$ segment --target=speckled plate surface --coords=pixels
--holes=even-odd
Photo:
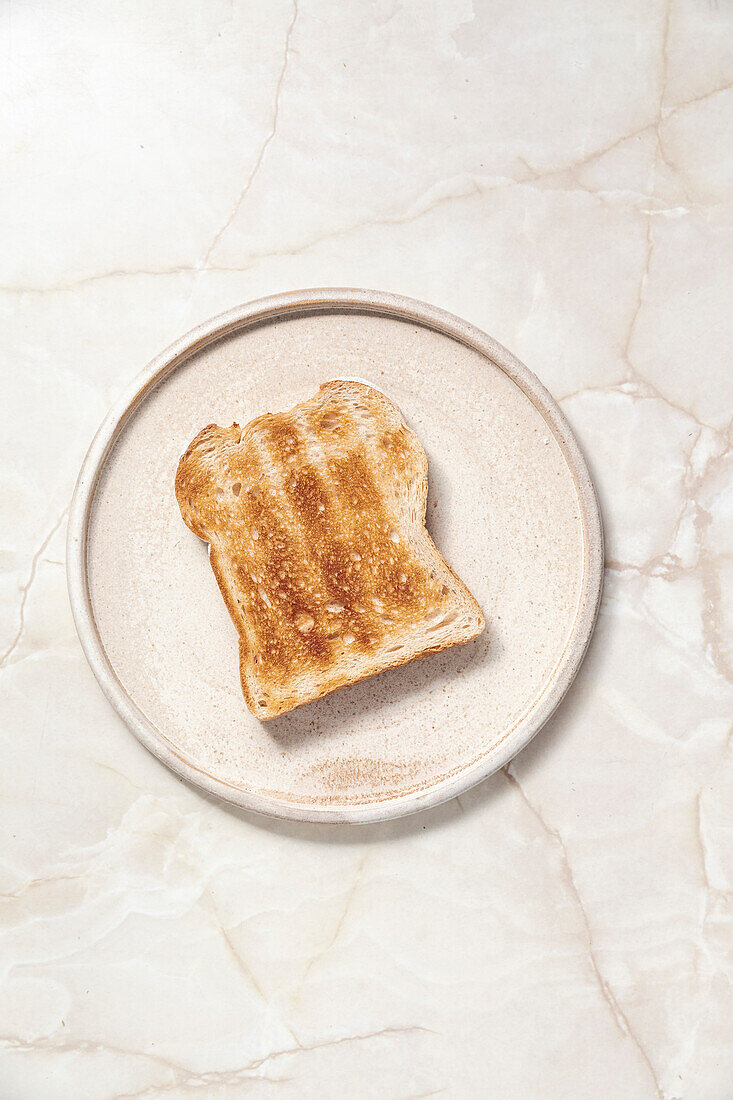
[[[72,608],[85,652],[105,693],[139,739],[167,765],[202,788],[240,806],[272,815],[314,821],[376,821],[409,813],[453,797],[502,766],[537,733],[567,690],[584,655],[595,622],[602,582],[602,535],[598,507],[588,470],[562,412],[534,376],[492,338],[448,313],[409,299],[380,292],[341,289],[293,292],[247,304],[195,329],[155,360],[110,413],[92,443],[77,484],[69,522],[68,571]],[[211,422],[243,424],[261,412],[288,409],[333,377],[358,377],[380,388],[396,403],[425,446],[430,462],[428,525],[437,547],[478,598],[488,621],[485,633],[474,642],[381,675],[263,724],[246,709],[239,684],[237,637],[209,566],[206,549],[181,520],[173,488],[178,457],[201,427]]]

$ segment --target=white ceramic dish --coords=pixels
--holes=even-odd
[[[72,607],[84,651],[106,695],[143,744],[185,779],[233,803],[266,814],[311,821],[368,822],[407,814],[457,795],[508,762],[539,730],[568,688],[581,662],[594,626],[602,584],[602,533],[598,506],[589,473],[564,416],[534,375],[487,335],[444,311],[394,294],[331,288],[289,293],[246,304],[195,329],[154,360],[108,415],[88,451],[74,495],[68,533],[68,580]],[[428,525],[439,549],[476,595],[486,614],[487,630],[477,641],[384,674],[267,723],[257,722],[244,705],[238,678],[237,638],[210,569],[205,546],[183,525],[172,489],[178,458],[199,429],[210,422],[243,424],[261,412],[285,409],[309,396],[328,378],[357,376],[386,391],[418,435],[430,458]]]

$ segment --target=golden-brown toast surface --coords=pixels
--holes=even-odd
[[[382,670],[468,640],[483,631],[484,619],[473,597],[439,555],[423,526],[427,494],[427,457],[416,436],[406,428],[396,407],[381,393],[359,382],[337,381],[324,384],[316,395],[288,412],[262,415],[243,428],[211,425],[198,434],[180,461],[174,489],[186,525],[209,544],[211,564],[239,635],[242,690],[249,707],[259,718],[270,718]]]

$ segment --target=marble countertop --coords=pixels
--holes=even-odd
[[[731,7],[722,0],[566,4],[411,0],[79,3],[5,5],[2,9],[3,248],[0,253],[0,734],[1,738],[0,1095],[7,1100],[111,1100],[124,1097],[489,1097],[498,1100],[725,1100],[733,1095],[733,473],[730,345],[731,255]],[[64,537],[69,500],[84,452],[110,402],[155,353],[197,322],[250,298],[285,289],[329,285],[373,286],[430,301],[477,323],[517,354],[556,395],[579,436],[597,481],[607,530],[607,581],[596,636],[578,680],[550,725],[507,770],[437,810],[377,827],[310,827],[269,821],[228,808],[182,784],[139,745],[103,699],[78,645],[66,597]]]

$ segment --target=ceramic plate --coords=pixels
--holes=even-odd
[[[507,351],[478,329],[434,307],[386,293],[340,289],[293,292],[247,304],[198,327],[155,360],[107,417],[91,446],[77,484],[69,523],[68,562],[70,598],[82,645],[103,691],[143,744],[185,779],[239,806],[276,816],[313,821],[368,822],[403,815],[451,798],[502,766],[534,736],[559,702],[579,667],[593,629],[602,582],[602,536],[598,507],[589,473],[564,416],[537,379]],[[312,395],[323,381],[337,377],[360,377],[382,390],[397,404],[429,456],[428,528],[439,550],[475,594],[486,615],[486,632],[474,642],[391,671],[264,724],[253,718],[244,703],[239,683],[237,637],[209,566],[206,548],[184,525],[173,493],[177,459],[203,425],[244,423],[262,412],[284,410]]]

